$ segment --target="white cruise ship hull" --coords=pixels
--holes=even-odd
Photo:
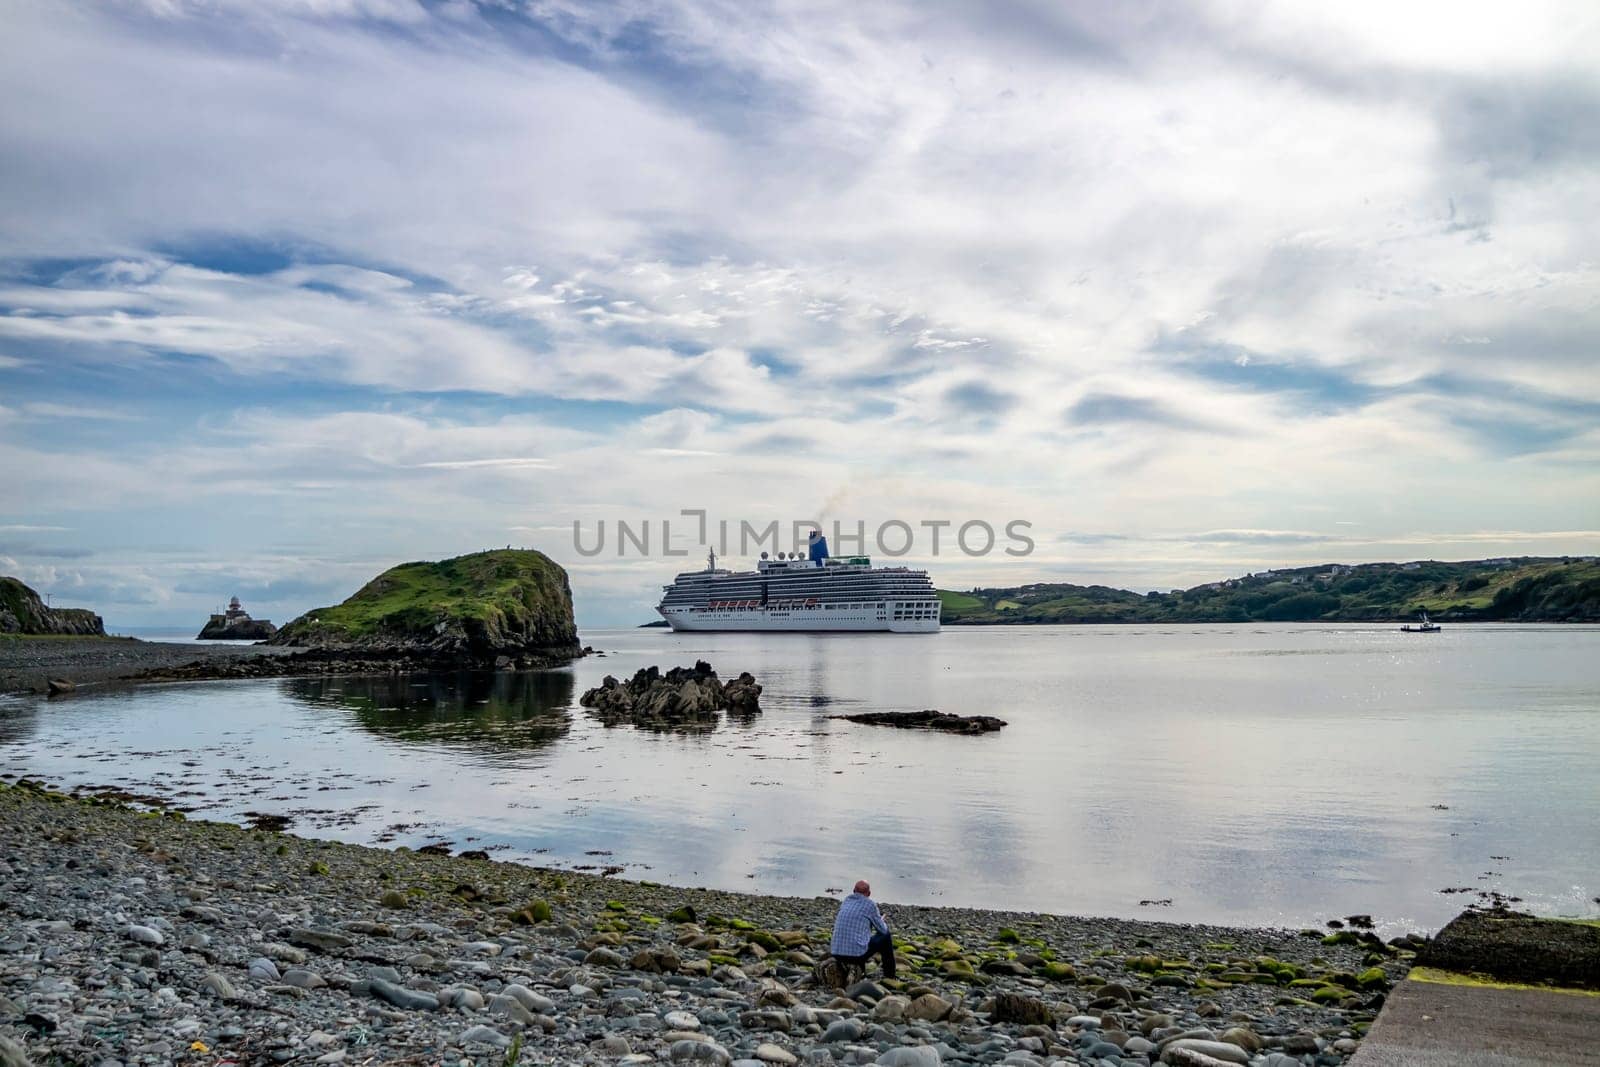
[[[829,605],[819,605],[813,609],[775,612],[763,608],[666,610],[662,615],[674,631],[857,632],[931,633],[940,631],[939,617],[895,618],[892,609],[880,615],[875,610],[842,608]]]

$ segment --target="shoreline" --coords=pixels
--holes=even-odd
[[[51,678],[64,678],[79,686],[98,688],[158,679],[138,677],[142,672],[178,669],[194,663],[214,664],[219,672],[234,664],[266,656],[279,656],[294,649],[272,650],[256,644],[194,644],[150,641],[124,636],[51,636],[0,636],[0,694],[44,693]]]
[[[480,859],[351,845],[146,812],[21,784],[0,787],[0,927],[0,1023],[4,1034],[8,1003],[52,1020],[56,1029],[15,1033],[37,1055],[84,1056],[97,1019],[144,1014],[124,1024],[124,1063],[131,1044],[163,1062],[216,1062],[183,1054],[192,1041],[251,1052],[235,1062],[313,1062],[346,1048],[353,1025],[365,1029],[368,1044],[347,1052],[382,1059],[460,1048],[472,1061],[521,1037],[522,1062],[617,1062],[630,1054],[725,1063],[772,1045],[799,1060],[869,1063],[898,1048],[939,1048],[939,1062],[1078,1062],[1077,1055],[1118,1036],[1124,1064],[1152,1062],[1161,1041],[1194,1029],[1239,1041],[1240,1063],[1308,1053],[1341,1064],[1381,1005],[1383,991],[1409,969],[1409,953],[1347,931],[1326,938],[1295,931],[885,904],[902,949],[900,983],[873,981],[841,1002],[834,991],[806,988],[810,962],[823,954],[837,901],[666,886]],[[996,1018],[998,992],[1033,1000],[1044,1014],[1031,1024]],[[906,1003],[928,993],[947,1006],[940,1018],[905,1019]],[[275,1049],[250,1043],[287,1019],[291,1023]],[[276,978],[251,977],[251,961],[265,957],[283,972]],[[724,1057],[680,1047],[697,1032]],[[173,989],[167,1004],[149,994],[157,985]]]
[[[362,657],[358,650],[339,653],[257,643],[189,643],[154,641],[131,636],[0,635],[0,695],[43,694],[51,678],[64,678],[83,688],[130,684],[329,675],[377,675],[441,670],[438,662],[400,657]],[[1389,626],[1373,621],[1291,623],[1082,621],[960,621],[945,621],[944,626],[962,628],[1048,627],[1291,626]],[[1503,627],[1522,625],[1595,626],[1588,622],[1487,620],[1454,623],[1450,626]],[[553,669],[566,664],[555,663],[518,669]],[[490,669],[463,665],[460,669]]]
[[[360,649],[327,650],[253,643],[220,643],[198,644],[147,641],[133,637],[62,637],[52,636],[0,637],[0,695],[46,694],[51,679],[65,679],[77,687],[103,688],[149,683],[421,673],[455,670],[543,670],[564,667],[566,661],[517,667],[462,664],[447,665],[430,658],[398,654],[364,655]]]

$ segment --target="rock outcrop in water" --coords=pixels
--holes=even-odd
[[[265,640],[273,636],[277,629],[270,621],[253,619],[241,606],[239,599],[234,596],[225,612],[211,615],[207,623],[197,636],[198,640]]]
[[[401,659],[445,666],[536,668],[562,664],[580,655],[568,578],[564,569],[539,551],[506,549],[477,553],[437,562],[410,562],[385,571],[340,605],[310,611],[277,631],[268,644],[298,646],[324,654],[375,660]]]
[[[962,716],[940,712],[934,709],[912,712],[877,712],[837,716],[832,718],[863,724],[888,726],[907,729],[930,730],[968,735],[973,735],[998,731],[1007,725],[1006,721],[992,716]]]
[[[626,683],[608,675],[601,686],[585,691],[579,703],[590,710],[607,725],[627,723],[646,728],[666,729],[716,726],[723,711],[735,717],[749,717],[760,713],[759,697],[763,689],[747,671],[724,684],[707,662],[698,660],[693,668],[674,667],[663,674],[658,666],[641,669]]]
[[[86,636],[105,636],[102,617],[86,609],[64,609],[47,607],[34,590],[14,577],[0,576],[0,634]]]

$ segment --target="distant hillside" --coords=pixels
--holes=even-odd
[[[1370,563],[1352,566],[1329,564],[1264,572],[1169,593],[1140,594],[1107,586],[1041,583],[1009,588],[976,589],[966,592],[940,591],[944,624],[1163,623],[1278,621],[1393,621],[1415,618],[1422,609],[1439,620],[1600,622],[1600,563],[1591,558],[1523,558],[1461,562]]]
[[[62,635],[105,636],[101,617],[86,609],[54,609],[46,606],[38,594],[23,582],[13,577],[0,576],[0,634],[21,635]]]

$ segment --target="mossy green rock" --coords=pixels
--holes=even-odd
[[[1379,967],[1372,967],[1355,976],[1357,983],[1361,989],[1370,989],[1388,986],[1388,979],[1386,973]]]
[[[545,899],[536,899],[529,902],[515,914],[514,918],[519,922],[526,925],[532,925],[551,921],[553,916],[551,905]]]
[[[408,906],[408,899],[404,893],[393,889],[383,892],[380,902],[384,907],[392,909],[401,909]]]
[[[508,549],[477,553],[437,562],[408,562],[385,571],[341,604],[308,612],[282,628],[268,643],[371,656],[404,656],[484,664],[505,657],[523,666],[547,666],[566,662],[579,654],[569,581],[564,569],[537,550]]]
[[[1060,962],[1047,962],[1040,968],[1038,973],[1049,979],[1066,982],[1075,981],[1077,977],[1076,969],[1072,964]]]

